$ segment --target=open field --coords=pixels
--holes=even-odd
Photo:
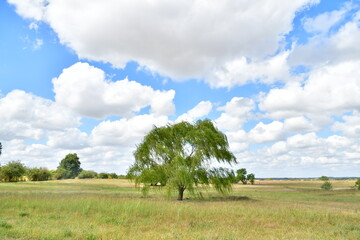
[[[326,191],[320,190],[321,181],[257,181],[255,185],[235,185],[234,190],[229,196],[223,197],[209,189],[205,192],[203,200],[184,195],[186,199],[182,202],[166,198],[162,190],[151,191],[149,197],[144,198],[127,180],[97,180],[68,180],[41,182],[0,183],[0,239],[141,239],[360,239],[360,192],[351,189],[355,181],[332,181],[335,191]]]

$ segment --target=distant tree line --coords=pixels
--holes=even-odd
[[[108,173],[104,172],[98,173],[94,171],[84,170],[80,167],[81,163],[76,153],[72,154],[68,154],[65,158],[60,161],[59,165],[56,170],[49,170],[43,167],[27,167],[19,161],[10,161],[5,165],[0,167],[0,181],[9,182],[26,181],[24,180],[37,181],[57,180],[62,179],[72,179],[76,178],[83,179],[89,178],[110,179],[123,179],[127,177],[124,175],[118,175],[115,173]],[[0,153],[1,155],[2,146],[0,142]]]

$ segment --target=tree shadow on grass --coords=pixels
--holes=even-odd
[[[235,201],[257,201],[257,200],[250,198],[246,196],[210,196],[212,197],[208,197],[200,198],[202,197],[192,198],[187,198],[184,200],[188,201],[192,201],[196,202],[200,201],[213,202],[218,202]]]

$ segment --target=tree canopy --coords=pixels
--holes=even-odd
[[[57,169],[57,174],[56,178],[59,179],[66,179],[73,178],[77,177],[82,170],[80,167],[81,163],[80,164],[79,158],[76,153],[72,154],[68,154],[65,158],[61,160]]]
[[[167,186],[170,191],[175,188],[178,192],[178,200],[182,200],[184,191],[187,189],[191,194],[195,193],[198,185],[213,185],[217,191],[224,193],[230,191],[234,177],[234,171],[219,167],[220,168],[210,167],[211,163],[215,161],[229,164],[236,163],[236,158],[229,150],[228,140],[225,135],[216,128],[210,120],[200,120],[195,123],[182,122],[164,127],[154,127],[145,137],[134,153],[135,163],[129,168],[128,175],[138,186],[142,184],[144,194],[148,191],[150,186],[159,184],[163,186]]]
[[[1,167],[0,172],[0,179],[5,180],[3,181],[15,182],[19,180],[25,173],[26,169],[24,165],[19,161],[10,161],[5,165]]]

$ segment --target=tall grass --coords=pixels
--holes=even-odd
[[[165,198],[162,190],[152,191],[149,197],[143,198],[140,193],[124,180],[74,180],[70,181],[54,181],[38,183],[25,182],[21,183],[0,183],[0,239],[357,239],[360,235],[360,191],[350,190],[321,191],[318,183],[294,184],[277,184],[246,186],[236,185],[231,196],[223,197],[210,190],[206,193],[203,199],[189,198],[182,202]],[[343,187],[348,184],[341,183]]]

